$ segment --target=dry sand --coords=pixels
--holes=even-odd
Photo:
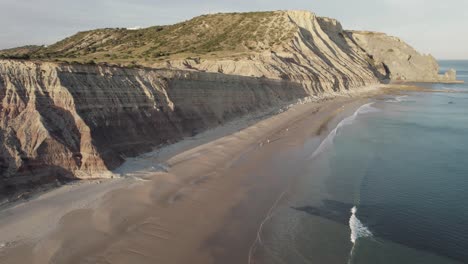
[[[273,211],[275,204],[280,203],[289,183],[294,180],[294,168],[280,163],[288,159],[281,155],[288,149],[301,147],[309,138],[323,138],[337,121],[350,114],[367,100],[368,92],[357,96],[340,96],[332,99],[292,106],[289,110],[258,122],[257,118],[246,118],[154,152],[130,160],[115,172],[127,177],[124,177],[99,183],[93,182],[63,187],[45,194],[31,201],[13,206],[0,212],[0,263],[247,263],[254,252],[255,243],[261,242],[261,225]]]

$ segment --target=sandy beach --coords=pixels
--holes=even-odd
[[[370,1],[357,4],[347,1],[250,1],[244,2],[196,1],[48,1],[2,1],[4,29],[0,41],[0,264],[414,264],[468,264],[468,140],[468,55],[462,33],[468,18],[462,11],[468,8],[468,2],[445,3],[437,2]]]
[[[263,224],[273,215],[275,206],[282,202],[294,177],[295,167],[290,151],[310,144],[309,150],[316,148],[337,123],[368,101],[368,97],[378,94],[378,90],[366,90],[352,95],[340,96],[292,106],[278,114],[265,113],[268,117],[256,116],[236,121],[165,148],[130,159],[114,173],[123,177],[111,180],[88,182],[66,186],[53,190],[29,201],[14,205],[0,211],[0,263],[253,263],[256,245],[261,242]]]

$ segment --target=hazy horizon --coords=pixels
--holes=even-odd
[[[213,0],[190,1],[186,0],[172,1],[130,0],[103,0],[98,3],[88,0],[76,1],[45,0],[40,3],[29,0],[0,0],[0,8],[6,12],[0,17],[0,23],[7,26],[0,31],[0,49],[10,48],[27,45],[49,45],[80,31],[110,27],[144,27],[177,23],[199,15],[211,13],[280,10],[307,10],[320,15],[338,19],[345,29],[378,31],[399,37],[423,53],[430,53],[438,59],[468,59],[468,50],[466,46],[468,35],[459,33],[464,31],[464,25],[468,25],[468,17],[463,14],[468,8],[468,1],[456,0],[448,0],[443,2],[432,0],[384,0],[376,3],[371,0],[342,1],[334,0],[325,2],[309,3],[304,0],[291,0],[286,3],[278,0],[269,1],[263,0],[239,1],[225,3]]]

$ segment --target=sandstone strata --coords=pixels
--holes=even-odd
[[[418,53],[415,49],[396,37],[389,36],[383,33],[364,31],[349,31],[348,34],[355,42],[367,52],[374,62],[377,69],[390,80],[395,81],[428,82],[449,82],[456,81],[456,74],[455,70],[451,70],[444,75],[439,74],[439,65],[433,56]]]
[[[87,178],[110,177],[109,171],[122,163],[125,157],[148,151],[155,146],[172,142],[254,111],[276,106],[309,95],[301,84],[288,81],[209,73],[124,68],[9,61],[0,61],[0,159],[0,184],[2,193],[13,191],[21,186],[29,186],[59,178]]]
[[[262,52],[255,52],[244,58],[240,57],[234,60],[230,58],[222,59],[216,58],[198,59],[194,58],[184,59],[172,59],[153,67],[213,72],[221,72],[225,74],[259,77],[265,77],[271,79],[283,79],[301,83],[309,93],[319,93],[336,91],[362,86],[379,80],[380,75],[370,63],[368,55],[350,38],[345,34],[339,22],[333,19],[318,17],[314,13],[303,11],[276,12],[277,20],[288,21],[285,31],[293,32],[292,38],[283,42],[279,45],[273,46]]]
[[[263,76],[276,79],[283,78],[301,82],[312,92],[326,92],[334,89],[334,85],[347,84],[352,85],[374,77],[382,80],[416,82],[456,82],[456,73],[453,69],[444,74],[439,74],[439,65],[433,56],[421,54],[397,37],[389,36],[383,33],[364,31],[345,31],[337,20],[318,16],[310,12],[304,11],[275,12],[277,17],[284,17],[290,22],[286,25],[287,31],[293,32],[293,37],[279,45],[269,47],[267,51],[254,53],[245,58],[229,59],[207,58],[170,59],[162,64],[154,64],[155,67],[205,71],[247,76]],[[346,76],[343,80],[336,76]]]
[[[443,76],[438,76],[438,65],[432,57],[420,55],[413,49],[398,39],[381,34],[344,31],[338,21],[302,11],[278,11],[263,17],[271,24],[263,40],[257,43],[243,43],[238,50],[248,44],[254,46],[251,51],[234,56],[228,53],[223,56],[204,56],[181,59],[172,57],[162,62],[150,64],[153,68],[135,68],[25,61],[0,60],[0,196],[28,187],[61,179],[79,179],[111,177],[110,171],[120,165],[126,157],[137,155],[159,145],[170,143],[252,112],[278,106],[306,96],[340,92],[379,83],[383,79],[437,81],[454,79],[456,74],[452,71]],[[83,35],[87,40],[98,38],[85,33],[69,40],[61,48],[73,49],[76,54],[87,48],[90,42],[79,40]],[[225,50],[231,40],[227,39],[219,45]],[[288,33],[278,35],[278,27]],[[120,29],[118,37],[126,33]],[[72,45],[77,38],[80,45]],[[179,30],[177,25],[171,32]],[[270,43],[273,39],[281,43]],[[55,53],[71,51],[61,50]]]

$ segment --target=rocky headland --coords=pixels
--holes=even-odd
[[[0,197],[7,197],[25,189],[62,180],[114,177],[111,171],[121,165],[125,159],[177,141],[251,113],[281,106],[306,97],[339,94],[389,81],[456,82],[456,73],[452,71],[440,76],[437,63],[432,56],[420,54],[401,40],[381,33],[347,31],[334,19],[319,17],[307,11],[277,11],[273,12],[222,14],[201,16],[178,24],[137,30],[117,29],[104,29],[82,32],[48,47],[32,47],[0,51],[0,97]]]

